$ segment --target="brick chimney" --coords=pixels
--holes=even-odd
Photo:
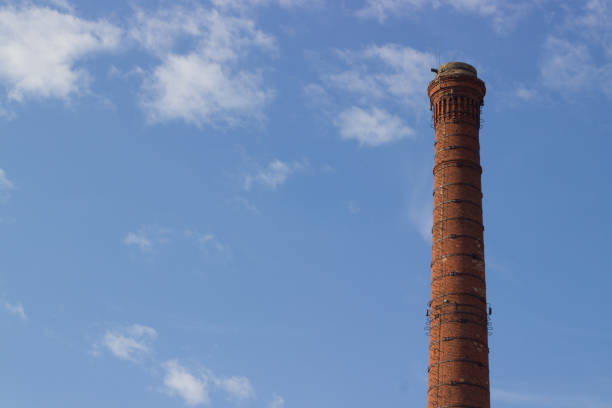
[[[490,408],[488,329],[489,310],[486,298],[484,255],[480,156],[479,147],[480,112],[486,90],[484,82],[478,78],[476,69],[470,65],[458,62],[449,62],[434,70],[436,77],[428,86],[435,130],[434,197],[432,240],[431,285],[431,298],[428,311],[429,325],[428,408]]]

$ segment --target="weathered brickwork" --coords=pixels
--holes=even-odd
[[[430,336],[428,378],[428,408],[490,408],[489,382],[488,315],[485,279],[480,155],[479,148],[480,111],[486,91],[485,84],[478,78],[474,68],[464,63],[450,63],[440,66],[436,77],[428,86],[435,130],[434,195],[434,217],[433,221],[431,301],[429,307],[429,330]]]

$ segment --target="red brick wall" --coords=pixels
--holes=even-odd
[[[430,334],[428,380],[428,408],[490,408],[487,312],[485,277],[482,212],[481,173],[479,149],[480,108],[486,91],[484,83],[475,76],[455,73],[440,74],[429,85],[428,92],[432,106],[435,131],[434,208],[431,273]]]

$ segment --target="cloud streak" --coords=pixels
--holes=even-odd
[[[278,159],[273,159],[266,167],[259,170],[252,174],[247,174],[244,179],[244,190],[251,190],[255,184],[270,190],[274,190],[286,183],[289,177],[295,173],[303,171],[308,167],[308,163],[304,161],[300,162],[296,161],[292,162],[284,162]]]
[[[102,344],[117,358],[133,362],[140,362],[145,356],[151,352],[151,344],[157,337],[157,333],[155,329],[141,325],[135,324],[130,326],[107,330],[103,337]]]
[[[237,400],[247,400],[255,398],[255,392],[249,378],[242,376],[232,376],[234,377],[222,378],[214,378],[213,381],[216,386],[227,394],[230,399]]]
[[[195,245],[204,250],[212,250],[219,253],[226,253],[230,250],[229,245],[222,242],[215,234],[209,233],[202,233],[193,228],[186,229],[166,228],[150,225],[145,225],[134,231],[128,232],[124,237],[122,242],[125,246],[135,248],[144,253],[150,253],[161,246],[176,243],[181,243]]]
[[[270,402],[269,401],[268,408],[284,408],[285,406],[285,401],[283,397],[275,394]]]
[[[143,251],[150,251],[153,245],[149,236],[143,231],[139,231],[137,232],[130,232],[124,237],[123,243],[127,246],[134,246],[138,248]]]
[[[23,321],[27,321],[27,316],[24,308],[22,304],[21,303],[17,303],[13,304],[5,301],[4,306],[5,310],[7,311],[14,316],[17,317]]]
[[[363,18],[374,18],[383,24],[390,16],[405,15],[409,15],[425,8],[429,8],[438,9],[442,7],[449,8],[459,13],[474,14],[490,20],[493,24],[494,29],[499,32],[504,32],[513,28],[519,18],[527,12],[533,5],[533,1],[525,0],[514,1],[500,0],[367,0],[364,7],[356,11],[356,15]]]
[[[325,0],[212,0],[212,3],[217,7],[221,9],[231,9],[242,10],[258,6],[278,6],[287,9],[309,6],[320,6]]]
[[[4,170],[0,168],[0,191],[8,191],[13,189],[14,185],[12,181],[8,178]]]

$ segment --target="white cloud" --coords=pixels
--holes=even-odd
[[[213,249],[218,252],[225,252],[229,250],[229,246],[220,241],[217,236],[211,233],[207,233],[203,234],[195,230],[189,229],[184,231],[184,235],[188,240],[192,240],[203,247],[209,249]]]
[[[502,390],[500,389],[492,389],[492,399],[496,401],[521,405],[546,405],[553,404],[553,399],[542,396]]]
[[[584,7],[578,12],[572,13],[569,17],[568,26],[577,30],[575,34],[583,37],[594,43],[601,45],[606,52],[608,57],[612,57],[612,2],[609,0],[590,0],[585,3],[579,2]]]
[[[211,386],[225,393],[229,399],[236,400],[247,400],[255,398],[255,391],[249,379],[243,376],[235,376],[224,378],[218,377],[209,369],[203,368],[196,374],[191,372],[176,360],[171,360],[166,362],[162,365],[165,371],[164,382],[165,389],[168,394],[179,396],[189,405],[208,405],[210,402],[210,390]]]
[[[404,208],[403,219],[411,224],[425,242],[431,243],[432,236],[433,214],[432,208],[433,204],[433,199],[431,187],[433,184],[433,177],[430,165],[424,165],[416,168],[410,173],[410,177],[407,192],[406,202]]]
[[[135,324],[130,326],[107,330],[103,338],[102,343],[112,354],[121,359],[136,362],[151,351],[151,342],[157,338],[157,332],[153,328],[141,325]]]
[[[269,408],[284,408],[285,404],[285,401],[283,397],[278,395],[273,395],[272,400],[269,402],[268,407]]]
[[[612,24],[612,3],[608,0],[589,0],[584,5],[584,15],[579,18],[579,22],[585,26],[607,28],[609,29]]]
[[[240,124],[247,120],[261,120],[263,109],[274,93],[264,86],[261,72],[249,58],[256,50],[275,54],[276,46],[274,38],[257,29],[254,22],[247,18],[224,15],[214,10],[175,7],[152,14],[138,12],[131,36],[145,48],[155,54],[161,62],[147,76],[143,84],[142,103],[150,121],[157,122],[180,120],[197,125]],[[195,44],[189,51],[180,53],[175,49],[178,39],[187,39]]]
[[[414,9],[419,8],[427,4],[427,0],[366,0],[364,7],[358,10],[356,14],[361,17],[368,18],[375,18],[381,22],[385,21],[389,14],[404,12],[408,9]]]
[[[143,251],[147,251],[152,248],[152,244],[151,240],[143,230],[138,232],[129,232],[125,237],[123,241],[125,245],[130,246],[135,246]]]
[[[357,107],[352,107],[339,114],[337,125],[340,129],[340,134],[342,139],[358,141],[360,145],[377,146],[390,143],[414,135],[413,129],[403,123],[401,119],[377,108],[372,108],[368,111]]]
[[[20,303],[13,304],[6,302],[5,301],[4,307],[8,312],[24,321],[27,320],[27,316],[24,309],[22,304]]]
[[[366,0],[365,6],[356,12],[357,16],[367,18],[374,18],[383,23],[389,16],[396,15],[405,15],[413,13],[427,7],[437,9],[441,7],[449,7],[458,12],[475,14],[492,21],[497,31],[505,31],[513,27],[517,20],[522,15],[532,6],[533,0],[414,0]]]
[[[46,2],[62,10],[69,11],[67,12],[73,13],[74,11],[74,7],[66,0],[46,0]]]
[[[258,207],[245,198],[238,196],[233,199],[229,201],[234,207],[244,210],[252,215],[256,216],[260,216],[261,212]]]
[[[565,89],[575,91],[584,88],[591,80],[596,69],[592,61],[590,53],[585,44],[576,44],[564,39],[557,38],[552,36],[547,39],[545,46],[546,50],[545,58],[541,67],[541,74],[543,82],[546,86],[556,89]]]
[[[564,7],[567,14],[565,23],[561,24],[557,34],[548,36],[544,45],[544,54],[540,65],[541,81],[547,88],[567,94],[588,91],[602,91],[612,98],[612,3],[608,0],[589,0]]]
[[[163,366],[165,370],[164,384],[167,392],[171,395],[177,395],[183,399],[189,405],[208,405],[210,401],[206,376],[197,377],[190,373],[186,368],[182,366],[175,360],[164,362]]]
[[[252,385],[249,379],[243,376],[234,376],[228,378],[214,379],[214,382],[217,387],[222,390],[228,395],[230,399],[239,400],[245,400],[252,399],[256,396]]]
[[[260,109],[269,100],[271,93],[261,88],[261,78],[259,74],[245,71],[234,73],[228,68],[193,53],[189,55],[169,55],[146,82],[143,104],[152,122],[161,122],[173,119],[181,119],[189,123],[200,125],[208,123],[225,122],[236,125],[244,117],[258,118],[261,114]]]
[[[518,98],[525,101],[530,101],[534,100],[538,98],[538,94],[537,90],[528,88],[521,86],[519,86],[515,91]]]
[[[171,229],[161,227],[154,225],[145,225],[140,227],[137,231],[128,232],[123,240],[124,245],[137,248],[144,252],[149,252],[161,245],[167,244],[181,234]]]
[[[285,8],[291,8],[309,5],[319,5],[323,3],[323,0],[212,0],[212,3],[217,7],[224,9],[243,9],[256,6],[269,6],[273,5]]]
[[[430,68],[435,65],[435,58],[432,54],[420,51],[410,47],[393,44],[386,44],[381,46],[373,45],[358,51],[338,51],[338,55],[345,65],[344,69],[322,75],[322,77],[329,90],[311,84],[305,90],[307,95],[325,95],[326,104],[325,111],[336,110],[334,122],[339,129],[341,138],[357,140],[361,145],[376,146],[391,142],[414,135],[413,129],[398,116],[389,112],[392,107],[404,111],[412,117],[425,115],[428,104],[426,93],[423,91],[432,78]],[[340,95],[348,93],[351,106],[333,110],[330,94],[331,90],[341,91],[335,93],[336,101],[341,100]],[[369,106],[365,108],[356,105]]]
[[[361,73],[354,71],[346,71],[339,73],[330,75],[328,78],[328,82],[338,88],[354,93],[365,95],[369,97],[379,98],[384,96],[386,88],[382,86],[375,76]]]
[[[417,191],[415,191],[408,208],[408,216],[413,225],[415,226],[421,237],[425,242],[431,242],[432,236],[433,215],[431,208],[431,201],[423,199],[421,195],[417,197]]]
[[[582,92],[590,90],[602,91],[612,98],[612,62],[599,63],[595,61],[589,48],[585,43],[570,41],[566,39],[550,36],[547,40],[545,46],[546,51],[541,66],[541,76],[543,84],[548,88],[563,92]]]
[[[368,101],[386,98],[400,102],[413,108],[428,107],[424,90],[431,79],[430,68],[436,65],[435,58],[432,54],[419,51],[410,47],[393,44],[387,44],[380,46],[370,46],[358,52],[345,51],[340,54],[348,63],[349,69],[340,73],[328,75],[326,79],[331,86],[353,93]]]
[[[220,252],[226,251],[228,247],[224,244],[220,242],[214,234],[205,234],[199,238],[199,240],[202,244],[211,246],[215,249]]]
[[[176,243],[195,245],[202,249],[213,249],[215,252],[226,253],[230,250],[229,246],[221,241],[215,234],[209,233],[202,233],[192,228],[184,229],[162,228],[162,227],[150,225],[144,225],[137,231],[127,233],[122,242],[127,246],[135,247],[144,252],[150,252],[161,245]]]
[[[87,90],[90,79],[89,72],[76,64],[90,54],[113,50],[119,46],[121,30],[111,23],[102,20],[96,21],[85,20],[69,13],[44,7],[26,6],[19,7],[5,6],[0,9],[0,79],[6,86],[9,99],[21,102],[28,98],[54,98],[67,99],[72,95],[79,94]]]
[[[7,177],[5,171],[2,169],[0,169],[0,190],[11,190],[15,187],[14,186],[13,182]]]
[[[253,175],[246,175],[244,182],[244,188],[249,191],[255,183],[269,189],[274,190],[285,183],[290,176],[296,172],[305,170],[309,166],[307,162],[296,162],[289,163],[276,159],[269,163],[267,167],[258,171]]]
[[[594,408],[611,408],[612,404],[608,401],[604,401],[593,398],[593,396],[575,395],[561,395],[558,391],[548,392],[545,394],[534,394],[527,392],[502,390],[495,388],[491,388],[491,396],[492,400],[501,403],[508,404],[513,406],[538,407],[573,408],[577,407]]]

